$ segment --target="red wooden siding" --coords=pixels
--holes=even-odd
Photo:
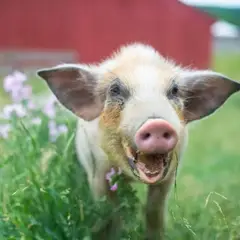
[[[211,48],[210,43],[210,33],[209,29],[212,21],[207,15],[180,3],[176,0],[103,0],[101,1],[93,0],[1,0],[0,7],[0,49],[20,49],[65,50],[72,49],[77,51],[82,62],[91,62],[100,60],[109,54],[120,45],[124,43],[129,43],[133,41],[139,41],[153,45],[166,56],[173,58],[179,63],[186,65],[191,64],[200,68],[208,66]]]

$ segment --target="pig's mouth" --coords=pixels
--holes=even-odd
[[[153,184],[160,181],[161,180],[163,180],[168,171],[169,164],[170,162],[171,154],[165,153],[167,154],[147,154],[139,151],[135,151],[131,148],[126,146],[125,151],[127,156],[128,162],[134,174],[135,175],[142,181],[148,184]]]

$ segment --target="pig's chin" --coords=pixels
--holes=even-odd
[[[134,150],[128,147],[129,148],[125,148],[125,151],[127,156],[128,162],[134,174],[135,175],[143,182],[147,184],[153,184],[159,182],[164,179],[168,169],[169,155],[170,154],[146,154],[138,151],[134,151]]]

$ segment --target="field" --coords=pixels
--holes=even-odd
[[[18,121],[14,116],[11,122],[13,129],[8,138],[0,140],[1,159],[0,164],[0,239],[45,239],[72,239],[88,240],[92,230],[103,225],[107,220],[107,214],[111,212],[108,205],[104,200],[94,203],[89,193],[85,175],[76,161],[73,145],[73,131],[75,120],[72,116],[60,109],[55,120],[58,124],[65,124],[69,131],[63,134],[54,141],[50,141],[48,131],[49,118],[38,112],[31,113],[33,118],[40,115],[43,124],[37,126],[28,124],[29,119]],[[197,239],[206,240],[227,240],[240,239],[240,109],[240,94],[236,94],[214,115],[190,126],[189,145],[177,177],[176,186],[171,193],[168,209],[168,226],[166,239],[183,240]],[[135,208],[138,203],[132,188],[121,189],[121,184],[118,191],[123,201],[122,209],[125,221],[122,239],[136,240],[141,239],[142,226],[140,219],[135,217],[137,212]],[[213,69],[221,72],[235,79],[240,80],[240,55],[217,54],[213,59]],[[10,101],[0,88],[0,106]],[[36,78],[30,82],[34,87],[34,93],[45,88],[36,84]],[[144,200],[145,192],[137,186],[137,196]],[[128,196],[127,200],[124,194]]]

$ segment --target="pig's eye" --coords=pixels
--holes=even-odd
[[[114,84],[110,87],[110,94],[112,97],[116,97],[120,95],[121,93],[121,88],[119,84],[116,83]]]
[[[108,93],[112,103],[116,103],[122,106],[123,106],[125,102],[126,102],[130,95],[130,93],[128,89],[121,80],[117,78],[112,83],[109,89]]]
[[[177,95],[178,91],[178,87],[175,83],[173,87],[172,86],[171,94],[173,95]]]
[[[178,85],[174,83],[171,87],[170,91],[168,93],[168,97],[171,98],[176,97],[178,94],[179,90]]]

